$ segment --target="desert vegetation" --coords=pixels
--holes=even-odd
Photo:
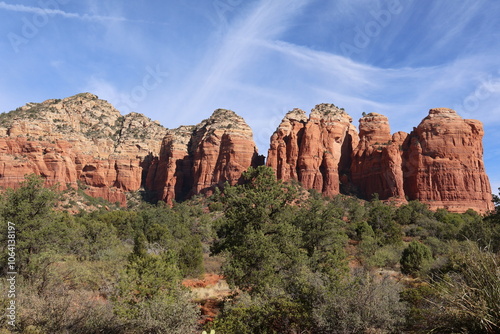
[[[15,223],[16,252],[16,318],[13,326],[5,315],[0,321],[0,333],[200,333],[204,330],[221,333],[500,333],[500,211],[482,216],[471,210],[463,214],[451,213],[445,210],[430,211],[425,204],[414,201],[398,206],[378,200],[364,201],[343,195],[327,198],[313,191],[306,191],[297,183],[284,183],[276,179],[271,168],[261,167],[244,172],[240,185],[218,189],[209,197],[197,197],[169,208],[162,202],[155,204],[140,202],[131,207],[97,206],[95,210],[71,210],[70,205],[57,207],[61,194],[54,189],[43,188],[43,179],[29,175],[19,189],[6,191],[0,199],[0,258],[2,271],[0,304],[5,311],[12,299],[8,295],[8,222]],[[233,292],[218,301],[218,313],[212,321],[202,321],[199,305],[202,301],[181,283],[187,279],[198,279],[207,271],[223,275]]]

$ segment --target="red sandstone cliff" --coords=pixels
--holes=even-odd
[[[359,134],[360,140],[358,145],[354,150],[352,155],[351,174],[351,179],[359,194],[368,199],[370,199],[373,194],[377,193],[382,200],[393,199],[404,200],[404,195],[402,164],[402,145],[408,135],[402,131],[391,136],[389,123],[387,117],[376,113],[371,113],[362,117],[359,121]]]
[[[451,109],[432,109],[429,114],[411,134],[400,132],[391,135],[388,119],[382,115],[373,112],[360,119],[359,138],[351,122],[351,118],[342,110],[332,105],[324,104],[316,106],[308,119],[303,110],[295,109],[287,114],[271,138],[267,164],[275,170],[278,178],[284,180],[298,180],[305,188],[319,191],[326,195],[335,195],[340,191],[356,193],[363,198],[370,199],[373,194],[378,194],[380,199],[401,202],[416,199],[428,204],[432,209],[443,208],[462,213],[470,208],[480,212],[486,212],[493,209],[489,180],[485,172],[482,156],[482,126],[479,121],[462,119]]]
[[[189,147],[195,126],[182,126],[176,129],[168,130],[162,142],[159,158],[154,160],[147,175],[146,184],[146,189],[154,194],[155,199],[166,201],[170,206],[174,200],[181,200],[191,191],[193,182],[192,171],[192,158],[189,153]]]
[[[232,111],[218,108],[211,117],[192,127],[183,127],[168,131],[163,141],[160,157],[151,169],[147,179],[147,187],[155,193],[157,198],[170,204],[175,200],[182,200],[191,195],[210,192],[214,186],[227,182],[232,185],[238,182],[242,173],[250,167],[261,164],[261,159],[257,154],[257,149],[252,137],[252,131],[243,119]]]
[[[298,172],[298,165],[299,153],[305,126],[308,120],[305,112],[299,109],[294,109],[286,114],[281,123],[271,138],[270,148],[268,152],[267,165],[271,167],[275,170],[277,178],[286,181],[299,179]]]
[[[351,160],[350,155],[352,151],[352,147],[357,145],[358,138],[356,128],[351,124],[352,118],[343,111],[332,104],[320,104],[313,109],[308,119],[303,111],[295,109],[287,114],[271,139],[271,147],[269,151],[267,165],[275,169],[278,177],[285,180],[294,179],[302,183],[305,188],[314,189],[329,196],[339,194],[341,182],[347,183]]]
[[[27,173],[35,173],[44,177],[47,185],[59,184],[59,188],[76,187],[79,181],[88,194],[125,205],[126,193],[144,187],[159,199],[172,203],[200,193],[209,193],[213,187],[225,183],[236,184],[246,168],[264,163],[257,152],[250,127],[232,111],[219,109],[209,118],[197,125],[168,130],[141,114],[133,113],[123,116],[113,106],[88,92],[61,100],[48,100],[42,103],[30,103],[9,113],[0,114],[0,188],[17,187]],[[432,209],[443,207],[452,211],[463,212],[470,208],[483,213],[493,209],[489,180],[484,170],[482,141],[483,129],[479,121],[463,119],[450,109],[431,109],[429,114],[411,134],[400,132],[391,135],[387,117],[372,112],[360,119],[359,137],[349,115],[332,104],[320,104],[313,109],[309,117],[301,109],[294,109],[286,115],[271,139],[267,165],[275,169],[277,177],[285,181],[298,179],[307,189],[315,189],[327,195],[356,191],[361,197],[368,198],[377,193],[381,199],[411,200],[416,199],[429,204]]]
[[[160,149],[160,143],[167,129],[140,114],[133,113],[123,116],[112,106],[104,100],[99,100],[94,94],[84,93],[61,100],[48,100],[42,103],[30,103],[0,117],[0,188],[17,187],[26,174],[35,173],[44,177],[47,185],[59,184],[61,189],[77,186],[77,181],[81,182],[88,194],[95,197],[102,197],[111,202],[120,202],[123,206],[126,201],[125,192],[138,190],[142,184],[143,173],[149,166],[149,162]]]
[[[410,134],[404,148],[404,184],[405,192],[410,199],[416,199],[429,204],[432,209],[444,207],[451,211],[463,212],[470,208],[483,212],[493,209],[490,184],[484,168],[482,139],[483,135],[482,123],[476,120],[463,119],[453,110],[444,108],[430,109],[428,116]]]
[[[0,116],[0,188],[17,187],[26,174],[34,173],[44,177],[47,185],[59,184],[60,188],[83,186],[87,194],[114,202],[126,203],[126,192],[139,190],[142,186],[170,204],[175,200],[182,200],[192,195],[210,191],[213,186],[227,182],[234,185],[249,166],[264,163],[258,155],[250,127],[232,111],[218,108],[210,118],[195,126],[184,126],[170,131],[140,114],[132,113],[124,116],[106,101],[100,100],[94,94],[84,93],[61,100],[48,100],[42,103],[30,103],[14,111]]]

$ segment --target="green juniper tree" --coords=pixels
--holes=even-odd
[[[415,275],[427,264],[432,260],[432,253],[430,249],[425,245],[421,243],[416,241],[412,241],[404,250],[400,262],[401,266],[401,270],[404,274]]]

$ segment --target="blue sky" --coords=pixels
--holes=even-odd
[[[421,121],[432,107],[453,107],[462,117],[482,120],[485,126],[485,164],[495,193],[500,184],[500,96],[500,0],[296,0],[151,0],[147,1],[47,0],[18,1],[0,0],[0,111],[8,111],[30,102],[39,102],[51,98],[61,98],[88,91],[112,103],[123,113],[140,112],[170,128],[200,122],[218,108],[233,109],[252,126],[260,153],[267,154],[270,136],[286,112],[296,107],[309,111],[317,104],[327,102],[345,108],[357,124],[362,112],[379,112],[389,117],[392,131],[409,131]]]

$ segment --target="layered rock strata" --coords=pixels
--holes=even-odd
[[[432,209],[444,207],[451,211],[463,212],[470,208],[480,212],[485,212],[494,209],[489,180],[484,168],[482,139],[484,134],[482,123],[476,120],[463,119],[453,110],[444,108],[430,109],[429,114],[410,134],[404,148],[404,187],[406,195],[412,199],[416,199],[429,204]]]
[[[358,139],[357,131],[352,124],[352,118],[342,109],[338,108],[332,104],[320,104],[313,109],[308,119],[303,110],[295,109],[287,114],[272,137],[270,149],[268,155],[267,165],[276,170],[278,178],[285,180],[295,179],[302,183],[305,188],[314,189],[329,196],[339,194],[341,182],[347,182],[350,166],[352,147],[357,145]]]
[[[90,93],[83,93],[61,100],[48,100],[42,103],[31,103],[8,113],[0,114],[0,188],[17,187],[27,174],[33,173],[43,176],[47,185],[59,185],[60,189],[80,186],[90,195],[125,205],[127,191],[135,191],[143,187],[157,198],[170,204],[200,193],[208,193],[226,181],[234,186],[248,167],[263,164],[263,157],[258,156],[251,129],[243,119],[230,110],[219,109],[209,118],[194,126],[184,126],[170,130],[140,114],[133,113],[123,116],[109,103]],[[344,193],[356,194],[369,200],[375,193],[383,200],[389,199],[401,202],[416,199],[429,204],[432,209],[444,207],[452,211],[463,212],[470,208],[484,213],[493,209],[490,185],[484,168],[482,143],[483,127],[479,121],[463,119],[450,109],[431,109],[428,116],[409,134],[397,132],[391,136],[388,118],[375,112],[361,117],[358,135],[351,118],[344,110],[331,104],[319,104],[308,115],[300,109],[294,109],[287,114],[272,137],[267,162],[276,172],[278,178],[285,181],[296,180],[309,189],[314,189],[328,196]]]
[[[131,113],[124,116],[107,102],[90,93],[84,93],[61,100],[48,100],[41,103],[30,103],[9,113],[0,115],[0,188],[18,187],[26,175],[33,173],[43,176],[47,185],[59,185],[60,189],[77,186],[83,188],[87,194],[125,205],[126,201],[126,192],[139,190],[142,186],[159,199],[169,203],[182,200],[196,194],[208,192],[215,186],[227,182],[234,185],[249,166],[263,164],[263,157],[258,156],[251,129],[242,118],[230,110],[219,109],[208,119],[195,126],[183,126],[177,129],[169,130],[139,113]]]
[[[156,194],[156,198],[171,204],[174,201],[179,201],[196,194],[211,192],[216,185],[221,185],[227,182],[233,186],[240,180],[242,173],[252,166],[256,166],[263,163],[263,158],[258,156],[251,129],[242,118],[232,111],[218,108],[211,117],[192,127],[182,127],[173,130],[169,130],[163,141],[160,156],[148,176],[148,187]]]
[[[402,146],[408,134],[401,132],[391,135],[389,123],[387,117],[376,113],[370,113],[359,120],[359,134],[360,140],[358,145],[352,152],[351,179],[354,186],[358,193],[363,197],[370,199],[374,194],[378,194],[379,198],[383,200],[390,199],[404,200],[405,196],[403,182],[402,159]]]
[[[419,200],[430,205],[431,209],[443,208],[457,212],[463,212],[470,208],[480,212],[485,212],[494,209],[489,181],[484,169],[482,140],[483,134],[482,124],[475,120],[464,120],[451,109],[431,109],[428,116],[409,134],[400,131],[391,135],[388,119],[383,115],[371,113],[360,118],[359,137],[351,123],[351,118],[342,110],[332,105],[324,104],[314,108],[308,118],[303,110],[295,109],[287,114],[271,138],[267,164],[275,170],[278,178],[284,180],[298,180],[306,189],[314,189],[330,196],[340,192],[354,193],[363,198],[370,199],[376,193],[380,199],[401,202],[408,200]]]
[[[277,178],[284,181],[295,180],[299,180],[299,172],[298,165],[300,149],[305,128],[308,118],[303,110],[299,109],[294,109],[288,112],[272,136],[270,143],[270,148],[268,152],[267,162],[267,166],[272,167],[275,171]]]
[[[34,173],[44,177],[47,185],[58,184],[60,189],[80,186],[91,196],[103,198],[111,202],[120,202],[123,206],[126,201],[125,192],[139,190],[153,156],[159,152],[162,139],[167,130],[159,124],[140,114],[133,113],[123,116],[109,103],[90,93],[83,93],[61,100],[48,100],[41,103],[30,103],[9,113],[0,115],[0,188],[16,187],[23,181],[26,174]]]
[[[152,193],[154,199],[166,201],[170,206],[175,200],[179,201],[187,197],[191,190],[193,185],[192,170],[193,165],[191,156],[189,153],[189,147],[193,133],[196,127],[194,126],[181,126],[180,128],[168,130],[162,142],[159,158],[154,159],[148,171],[146,182],[146,189]]]

